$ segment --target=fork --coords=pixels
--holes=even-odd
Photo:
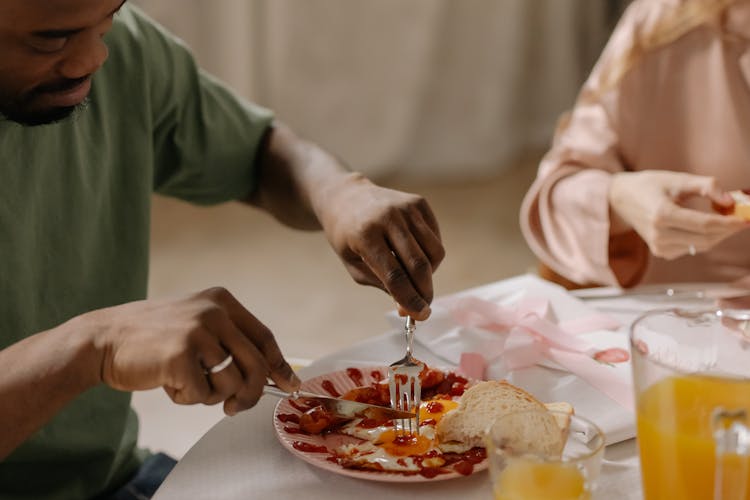
[[[415,328],[415,321],[408,315],[405,324],[406,348],[406,355],[401,359],[389,365],[389,393],[392,408],[403,411],[407,411],[415,414],[415,419],[400,419],[396,421],[394,427],[398,430],[399,426],[402,432],[406,431],[408,422],[408,434],[419,434],[419,408],[421,401],[421,382],[419,376],[424,367],[424,363],[413,357],[413,340]],[[416,425],[416,430],[412,428],[413,420]]]

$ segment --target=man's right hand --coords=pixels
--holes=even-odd
[[[262,394],[263,387],[269,376],[282,389],[292,391],[298,388],[299,380],[281,353],[272,333],[224,288],[214,288],[180,299],[140,301],[91,312],[79,318],[85,321],[92,321],[96,331],[94,345],[101,354],[101,381],[113,388],[126,391],[145,390],[162,386],[174,402],[181,404],[215,404],[223,401],[225,414],[231,415],[255,405]],[[234,362],[217,373],[210,373],[209,369],[221,363],[231,354]]]

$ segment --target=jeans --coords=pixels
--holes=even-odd
[[[102,500],[150,500],[161,484],[177,462],[169,456],[163,453],[158,453],[147,458],[135,475],[130,481]]]

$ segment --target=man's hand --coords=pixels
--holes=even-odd
[[[437,223],[431,209],[422,197],[376,186],[360,174],[348,171],[341,161],[314,144],[299,138],[288,127],[275,122],[269,129],[260,154],[258,184],[246,201],[267,211],[287,226],[308,230],[323,229],[330,243],[357,283],[379,287],[391,295],[399,305],[399,312],[424,321],[430,314],[429,304],[433,298],[432,275],[445,255]]]
[[[418,320],[425,320],[430,314],[429,304],[433,297],[432,275],[445,255],[437,222],[427,202],[420,196],[377,186],[359,174],[353,173],[344,176],[328,187],[324,196],[325,204],[319,208],[320,221],[329,241],[356,282],[361,284],[375,286],[389,293],[399,305],[400,314],[408,314]]]
[[[738,218],[699,211],[683,207],[679,204],[693,197],[704,197],[720,206],[731,206],[733,202],[730,196],[718,187],[714,178],[683,173],[651,170],[639,172],[624,172],[613,175],[608,196],[613,215],[612,225],[633,228],[647,244],[652,254],[660,258],[673,259],[690,253],[708,250],[729,236],[747,227],[747,223]]]
[[[95,345],[101,356],[101,381],[116,389],[130,391],[150,389],[161,386],[174,402],[182,404],[214,404],[224,401],[224,412],[231,415],[255,405],[262,394],[263,386],[269,376],[284,390],[292,391],[298,388],[299,380],[283,357],[271,332],[223,288],[213,288],[182,299],[141,301],[95,311],[80,318],[85,321],[93,321],[97,331]],[[230,353],[234,362],[217,373],[210,373],[209,369],[224,361]]]

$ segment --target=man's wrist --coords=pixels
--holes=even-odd
[[[325,227],[331,214],[337,215],[341,209],[345,209],[347,207],[338,207],[337,198],[345,200],[344,204],[346,204],[347,197],[342,194],[342,190],[348,188],[372,183],[369,179],[359,172],[342,172],[329,175],[321,179],[310,194],[310,204],[312,210],[322,227]]]
[[[59,327],[63,330],[62,334],[66,336],[66,343],[71,347],[73,360],[79,368],[80,381],[84,391],[103,382],[102,371],[104,355],[107,348],[102,337],[103,326],[98,319],[98,313],[94,311],[73,318]]]

